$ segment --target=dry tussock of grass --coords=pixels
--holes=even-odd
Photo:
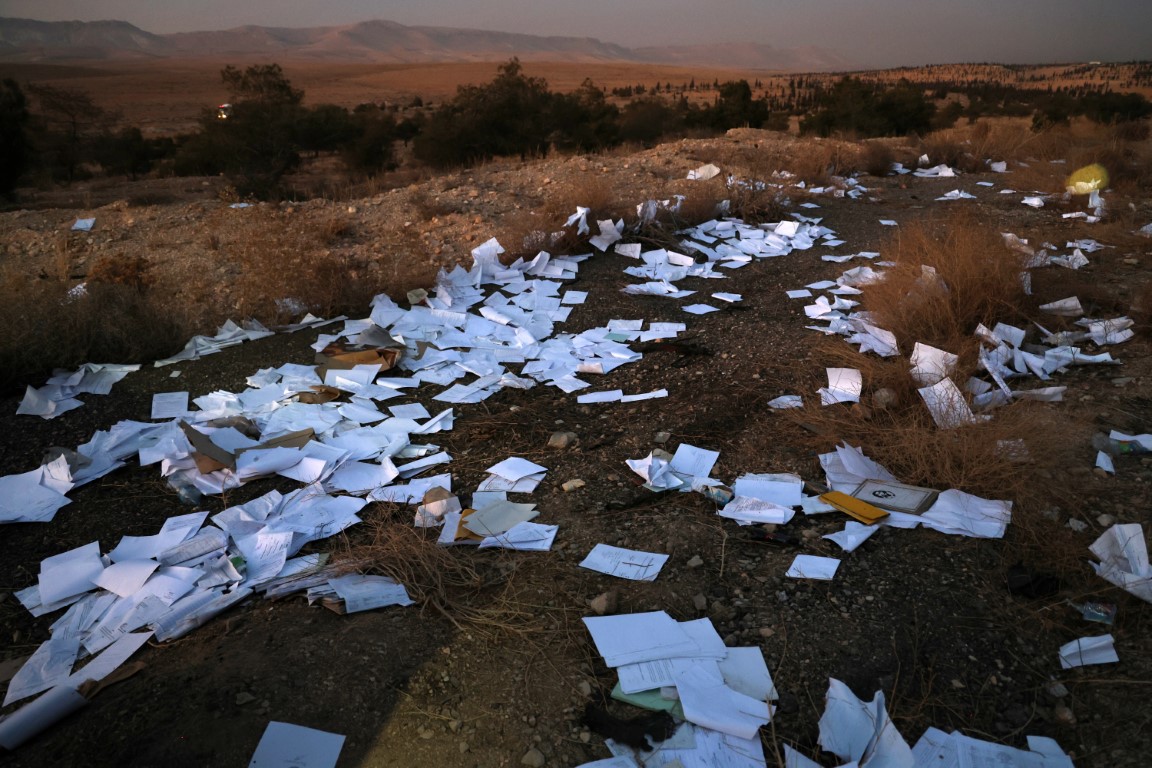
[[[38,386],[56,368],[74,369],[85,362],[127,363],[144,362],[164,357],[178,351],[191,333],[174,317],[163,297],[144,289],[121,283],[91,281],[82,295],[69,296],[70,283],[62,280],[30,279],[14,270],[0,279],[0,324],[5,330],[0,345],[0,391],[13,391],[27,384]]]
[[[302,309],[325,316],[351,311],[361,312],[375,294],[397,285],[385,285],[385,277],[338,250],[340,243],[355,234],[350,220],[340,214],[310,221],[286,209],[270,215],[219,244],[219,248],[239,269],[231,283],[230,306],[217,308],[227,314],[258,318],[264,322],[282,322],[300,315]],[[421,263],[421,284],[427,284],[431,268]],[[397,274],[386,282],[399,282]],[[402,259],[396,259],[397,266],[407,263]]]
[[[515,564],[504,550],[485,552],[491,558],[477,558],[469,547],[446,548],[435,543],[439,530],[414,528],[409,521],[398,521],[399,509],[395,507],[391,513],[370,523],[370,539],[365,543],[349,546],[337,559],[338,565],[343,569],[387,576],[404,585],[412,599],[424,607],[440,613],[458,627],[466,623],[470,629],[483,632],[524,634],[539,630],[543,625],[543,618],[529,606],[519,603],[514,594]]]
[[[918,341],[959,353],[951,347],[969,340],[980,322],[990,327],[997,321],[1019,317],[1026,300],[1019,276],[1023,268],[1023,257],[1005,247],[999,234],[978,222],[972,214],[960,212],[944,219],[915,222],[900,228],[880,249],[887,259],[896,264],[885,271],[885,279],[864,289],[861,306],[871,313],[876,324],[895,334],[902,350],[907,354]],[[935,269],[934,275],[923,267]]]
[[[887,142],[876,140],[863,142],[859,163],[862,170],[872,176],[881,177],[887,176],[891,171],[892,166],[896,159],[895,151]]]

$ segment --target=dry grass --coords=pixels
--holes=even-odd
[[[425,608],[441,614],[459,628],[463,623],[480,632],[526,634],[542,628],[544,618],[514,598],[515,565],[502,551],[486,552],[492,558],[476,558],[468,547],[445,548],[435,543],[439,530],[414,528],[409,521],[399,521],[399,508],[393,507],[391,513],[370,523],[371,538],[367,542],[351,546],[337,558],[339,565],[349,571],[370,572],[387,576],[404,585],[412,599]]]
[[[881,249],[887,259],[895,262],[883,281],[865,288],[861,306],[872,313],[875,323],[895,334],[902,351],[908,353],[917,341],[958,353],[980,322],[991,327],[996,321],[1018,318],[1026,300],[1019,277],[1023,267],[1022,257],[1004,247],[1000,234],[983,225],[970,214],[962,212],[941,220],[926,220],[901,227]],[[934,276],[923,267],[935,269]]]
[[[219,251],[229,257],[237,272],[230,281],[229,305],[216,307],[217,312],[276,323],[297,317],[305,310],[324,317],[346,312],[361,313],[374,295],[386,290],[396,291],[430,283],[434,270],[424,261],[416,262],[398,255],[388,261],[395,273],[386,276],[362,260],[354,259],[341,249],[341,244],[356,235],[351,220],[338,214],[311,220],[284,208],[235,233],[222,232],[218,246]]]
[[[54,368],[74,369],[85,362],[133,363],[162,358],[178,350],[190,335],[190,331],[174,318],[162,297],[132,285],[110,282],[90,282],[84,295],[69,296],[70,282],[50,279],[29,279],[13,272],[0,278],[0,323],[5,329],[0,346],[0,391],[13,391],[29,383],[38,387]]]
[[[895,150],[887,143],[882,141],[874,140],[863,143],[860,159],[860,165],[863,171],[873,176],[880,177],[887,176],[891,171],[892,166],[896,159]]]

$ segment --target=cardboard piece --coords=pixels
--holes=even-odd
[[[314,436],[314,430],[310,428],[284,434],[251,447],[231,452],[217,445],[206,435],[181,420],[180,425],[193,448],[192,458],[201,474],[207,474],[222,469],[235,469],[237,456],[247,451],[281,447],[300,448],[307,444]]]
[[[328,370],[350,370],[357,365],[374,364],[379,364],[381,372],[391,369],[398,363],[403,353],[403,348],[398,346],[384,346],[355,350],[350,350],[339,344],[330,344],[316,355],[317,373],[323,380]]]

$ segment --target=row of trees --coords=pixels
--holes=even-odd
[[[459,87],[455,97],[435,109],[423,109],[399,120],[392,112],[367,103],[351,111],[328,103],[305,108],[303,91],[293,87],[278,65],[257,65],[241,70],[228,66],[220,74],[233,104],[229,111],[204,110],[195,134],[169,139],[145,140],[136,128],[117,128],[117,117],[104,111],[81,91],[31,85],[24,90],[11,79],[0,83],[0,194],[10,194],[22,177],[36,170],[59,182],[71,182],[96,167],[107,173],[133,176],[146,173],[162,161],[177,175],[227,175],[241,194],[263,197],[279,194],[283,177],[298,166],[304,153],[337,153],[350,171],[370,175],[394,167],[394,146],[412,141],[416,159],[438,168],[466,165],[498,156],[541,156],[552,149],[594,151],[627,142],[651,144],[669,136],[718,132],[741,126],[786,130],[792,111],[780,109],[778,95],[753,98],[753,88],[744,80],[710,84],[714,102],[706,107],[692,103],[684,96],[643,95],[618,108],[591,80],[572,93],[552,93],[544,79],[527,76],[516,58],[500,66],[491,83]],[[1033,115],[1036,129],[1067,122],[1074,115],[1084,115],[1100,123],[1135,121],[1152,114],[1152,105],[1142,96],[1130,93],[1026,91],[1008,86],[984,84],[971,88],[964,106],[946,91],[903,80],[893,86],[846,76],[829,87],[793,79],[787,99],[806,98],[801,131],[825,136],[840,133],[863,137],[921,134],[952,125],[960,116],[991,113]]]

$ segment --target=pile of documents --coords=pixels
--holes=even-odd
[[[642,751],[609,740],[606,745],[618,759],[628,761],[618,764],[650,767],[679,764],[686,768],[712,768],[718,764],[735,768],[753,768],[766,766],[758,729],[770,720],[772,708],[768,702],[778,698],[761,651],[756,647],[727,649],[708,618],[678,623],[663,611],[646,613],[584,618],[584,622],[606,664],[618,672],[619,681],[612,693],[613,698],[647,708],[672,712],[675,717],[686,722],[667,740]]]
[[[847,762],[841,768],[939,768],[943,766],[997,766],[1001,768],[1073,768],[1073,762],[1054,740],[1046,737],[1028,736],[1028,751],[969,737],[957,732],[949,734],[932,727],[923,734],[914,747],[910,747],[888,716],[882,692],[877,692],[870,702],[861,701],[842,681],[830,679],[825,711],[819,723],[819,743],[821,748]],[[784,745],[787,768],[820,768],[820,764],[806,757],[789,745]]]

